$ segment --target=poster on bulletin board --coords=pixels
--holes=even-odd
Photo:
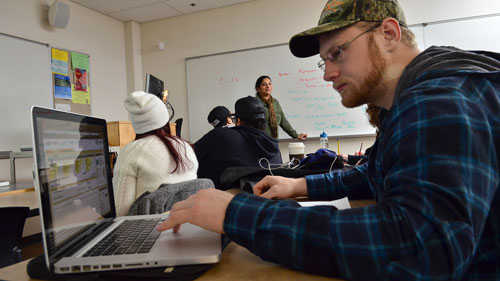
[[[89,80],[90,66],[90,59],[89,55],[78,52],[56,48],[51,48],[51,67],[53,83],[54,107],[59,110],[83,114],[87,115],[91,115],[90,98],[90,85]]]

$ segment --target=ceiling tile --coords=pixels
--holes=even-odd
[[[180,12],[162,3],[158,3],[150,5],[143,6],[136,8],[122,11],[114,13],[110,13],[109,16],[113,17],[122,21],[128,21],[132,20],[141,23],[180,15],[182,14]]]
[[[225,6],[241,3],[253,1],[254,0],[216,0],[220,3],[224,6]]]
[[[185,14],[216,8],[222,7],[222,5],[216,0],[160,0],[175,9]],[[194,7],[190,4],[195,4],[195,6]]]
[[[158,3],[158,0],[71,0],[71,1],[101,13],[106,14],[143,6]]]
[[[164,18],[197,12],[245,2],[253,1],[255,0],[70,0],[76,3],[100,13],[105,14],[122,21],[127,21],[132,20],[141,23]],[[192,2],[196,5],[191,6]]]

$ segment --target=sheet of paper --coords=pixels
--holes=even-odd
[[[65,75],[55,74],[54,75],[54,94],[55,98],[66,99],[72,99],[72,95],[70,77]]]
[[[298,202],[301,206],[305,207],[309,207],[323,205],[330,206],[334,206],[339,210],[352,208],[351,207],[347,197],[345,197],[340,199],[331,201],[312,201]]]
[[[74,52],[71,52],[72,65],[72,69],[78,68],[88,70],[89,68],[89,56]]]
[[[52,57],[51,61],[52,67],[52,72],[60,74],[67,75],[68,73],[68,52],[61,50],[53,48],[52,49]]]
[[[71,112],[71,105],[69,104],[55,104],[55,109],[67,112]]]
[[[87,90],[86,92],[82,91],[79,91],[75,89],[75,85],[72,85],[72,102],[75,104],[90,104],[90,89],[87,85]]]

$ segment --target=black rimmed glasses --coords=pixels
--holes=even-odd
[[[336,63],[343,57],[345,49],[354,41],[358,38],[367,33],[379,27],[381,25],[379,24],[376,25],[359,34],[352,39],[340,45],[333,48],[328,52],[327,57],[326,59],[322,59],[318,62],[318,66],[324,73],[325,69],[326,60],[328,60],[333,63]]]

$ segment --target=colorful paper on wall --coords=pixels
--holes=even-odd
[[[52,49],[52,55],[51,64],[52,72],[64,75],[68,75],[68,52],[61,50],[53,48]]]
[[[87,74],[85,69],[76,68],[74,71],[74,75],[75,75],[74,79],[75,83],[75,90],[87,92]]]
[[[79,91],[75,89],[75,85],[72,85],[72,103],[77,104],[89,104],[90,106],[90,89],[88,86],[86,92],[82,91]]]
[[[72,99],[72,95],[70,77],[65,75],[55,74],[54,75],[54,94],[55,98],[66,99]]]
[[[74,52],[71,52],[72,68],[75,69],[77,68],[87,70],[89,69],[89,56]]]

